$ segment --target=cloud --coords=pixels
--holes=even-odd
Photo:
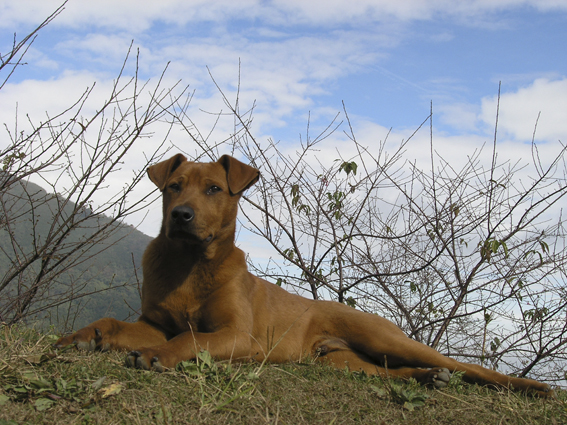
[[[476,132],[478,128],[479,118],[479,106],[467,103],[453,103],[451,104],[442,104],[436,108],[440,114],[442,123],[462,132]]]
[[[157,2],[150,0],[101,0],[94,2],[71,0],[65,5],[65,10],[53,25],[80,28],[85,25],[107,28],[120,28],[136,33],[142,32],[159,22],[167,24],[180,25],[197,22],[220,22],[232,19],[252,21],[256,20],[286,27],[298,24],[324,26],[341,24],[352,25],[368,22],[388,23],[394,20],[406,22],[418,20],[426,20],[441,16],[464,18],[477,17],[505,9],[530,7],[542,12],[557,10],[567,10],[567,0],[481,0],[465,1],[443,0],[410,0],[402,1],[380,0],[359,0],[355,2],[348,0],[276,0],[272,1],[250,0],[235,1],[231,0],[164,0]],[[17,1],[3,0],[0,4],[1,27],[12,28],[20,23],[37,24],[61,5],[61,0],[21,0]]]
[[[60,67],[59,63],[51,58],[43,52],[31,46],[27,52],[24,60],[28,65],[33,64],[33,66],[38,68],[44,70],[58,71]]]
[[[51,58],[46,46],[35,46],[28,59],[36,65],[66,72],[43,82],[30,80],[5,87],[0,97],[2,117],[13,117],[15,104],[19,101],[19,110],[37,119],[65,108],[96,80],[97,88],[108,89],[122,62],[132,39],[140,49],[140,78],[158,78],[166,63],[170,62],[165,87],[180,79],[196,91],[188,114],[205,134],[216,125],[210,140],[221,141],[234,132],[234,120],[224,116],[215,124],[218,116],[201,111],[217,113],[227,109],[208,75],[207,67],[229,99],[235,101],[238,90],[243,111],[255,103],[253,133],[260,140],[283,140],[292,148],[299,131],[305,132],[307,113],[311,111],[311,134],[329,123],[341,103],[322,105],[344,77],[356,78],[356,74],[369,66],[377,68],[392,49],[409,39],[404,23],[448,17],[460,19],[483,16],[499,10],[532,7],[542,11],[567,9],[567,1],[479,0],[475,1],[415,0],[396,2],[383,0],[337,1],[246,1],[164,0],[160,2],[137,0],[85,2],[70,0],[65,10],[46,31],[57,36]],[[538,136],[545,140],[565,139],[565,119],[558,114],[567,110],[565,80],[551,78],[536,80],[532,77],[519,91],[504,93],[501,100],[500,131],[505,140],[530,140],[539,110]],[[436,103],[441,124],[453,126],[461,135],[452,137],[442,134],[436,137],[436,146],[452,161],[467,159],[464,150],[479,148],[487,139],[494,126],[495,98],[491,97],[469,103]],[[11,30],[21,25],[37,24],[59,6],[59,1],[0,1],[0,26]],[[375,122],[359,120],[355,130],[362,144],[373,147],[389,131]],[[344,138],[337,135],[327,140],[316,157],[331,161],[337,158],[337,151],[347,154],[351,148]],[[428,130],[411,142],[411,153],[427,167],[429,151]],[[177,129],[170,137],[174,144],[187,151],[195,148],[186,134]],[[410,135],[414,129],[396,129],[388,138],[395,145]],[[428,40],[443,42],[451,40],[454,32],[440,28]],[[434,84],[436,94],[450,84],[445,80]],[[395,77],[424,91],[409,78]],[[121,174],[117,174],[113,184],[120,184]],[[452,83],[450,93],[454,94],[456,86]],[[146,183],[145,190],[151,190],[151,183]],[[126,74],[134,74],[131,65]]]
[[[78,63],[86,68],[90,67],[84,61],[96,61],[104,68],[108,68],[109,64],[122,64],[126,55],[129,50],[132,43],[132,38],[125,34],[88,33],[84,36],[70,38],[60,42],[55,45],[55,50],[59,53],[75,59]],[[140,43],[134,43],[132,51],[135,52],[139,48],[141,56],[149,56],[149,51],[141,46]]]
[[[522,143],[531,141],[536,129],[535,140],[547,142],[567,141],[567,122],[564,117],[567,110],[567,78],[555,76],[551,78],[533,78],[533,75],[524,75],[504,80],[520,87],[513,91],[505,91],[501,94],[498,115],[498,134],[500,138]],[[448,102],[437,104],[434,111],[439,113],[439,122],[444,126],[450,126],[457,133],[471,133],[490,136],[493,134],[496,122],[498,95],[483,97],[478,103],[459,102],[455,103]]]
[[[65,10],[59,15],[52,25],[79,29],[85,26],[127,30],[136,33],[143,32],[158,22],[169,24],[181,25],[197,21],[222,21],[229,18],[235,18],[239,16],[252,18],[256,15],[255,10],[263,9],[258,0],[244,0],[236,2],[229,0],[216,0],[212,2],[208,0],[164,0],[157,2],[150,0],[102,0],[95,2],[87,2],[79,0],[70,0],[65,5]],[[56,10],[61,4],[61,0],[21,0],[14,2],[7,0],[0,3],[0,14],[3,18],[0,25],[9,28],[21,23],[32,24],[37,24]]]
[[[531,141],[537,122],[536,140],[556,142],[558,140],[567,141],[567,121],[565,117],[567,110],[567,78],[552,80],[545,78],[535,79],[532,84],[522,87],[514,92],[506,92],[501,95],[498,125],[498,131],[518,141]],[[482,99],[482,109],[480,117],[486,124],[494,126],[497,106],[497,96]]]
[[[2,116],[2,124],[11,125],[7,117],[13,117],[17,107],[21,116],[29,115],[31,121],[44,120],[47,114],[53,116],[63,111],[78,100],[85,91],[97,80],[97,76],[89,72],[84,71],[79,73],[73,72],[63,72],[58,79],[45,81],[27,80],[17,84],[8,84],[2,89],[0,99],[0,116]],[[96,83],[101,89],[105,85],[104,81],[100,81]],[[98,95],[94,94],[91,99],[96,99]]]

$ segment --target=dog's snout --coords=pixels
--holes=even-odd
[[[190,207],[186,206],[177,206],[172,210],[171,215],[172,219],[181,224],[188,223],[194,219],[195,214],[194,210]]]

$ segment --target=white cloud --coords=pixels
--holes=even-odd
[[[451,126],[454,129],[464,132],[476,132],[479,119],[479,106],[467,103],[453,103],[451,104],[442,104],[435,108],[439,111],[441,117],[440,119],[443,124]]]
[[[27,50],[25,57],[24,62],[28,64],[33,64],[33,66],[45,70],[51,70],[55,71],[59,70],[60,64],[55,60],[51,59],[48,55],[32,46]]]
[[[377,66],[386,51],[397,45],[403,37],[398,23],[435,18],[439,16],[474,17],[500,10],[530,6],[540,10],[567,9],[567,1],[480,0],[476,1],[423,0],[393,1],[386,0],[336,1],[204,1],[165,0],[161,2],[134,0],[89,2],[70,0],[64,12],[51,25],[56,29],[67,27],[80,30],[64,33],[65,41],[55,42],[57,54],[76,60],[67,62],[78,69],[45,82],[27,81],[3,88],[0,98],[0,112],[3,117],[13,117],[15,103],[19,101],[19,110],[37,119],[65,108],[96,80],[99,88],[108,89],[133,37],[141,51],[140,62],[142,75],[155,80],[167,62],[171,61],[165,86],[181,78],[196,91],[189,113],[201,130],[208,132],[218,117],[200,111],[218,112],[226,109],[207,72],[206,65],[229,99],[235,100],[239,73],[238,63],[242,63],[240,98],[243,111],[256,100],[253,131],[259,141],[292,127],[305,129],[308,109],[312,111],[312,131],[327,124],[341,104],[320,106],[321,97],[333,93],[334,86],[340,78],[354,75],[368,65]],[[522,141],[530,139],[538,112],[542,111],[537,134],[544,140],[566,139],[567,80],[540,79],[514,93],[504,93],[501,100],[500,129],[504,137]],[[463,134],[458,137],[435,136],[436,148],[452,162],[467,160],[465,155],[491,138],[467,134],[494,128],[495,98],[481,100],[435,106],[440,113],[440,123],[449,125]],[[17,2],[0,0],[0,27],[12,28],[21,24],[38,23],[59,5],[58,0],[21,0]],[[371,147],[387,134],[387,129],[375,122],[359,122],[355,129],[362,144]],[[349,153],[344,137],[337,135],[325,142],[317,158],[331,161],[337,158],[337,151]],[[428,130],[411,142],[411,154],[427,167],[429,151]],[[59,64],[38,50],[28,57],[38,65],[53,69],[66,69],[63,59]],[[221,141],[233,132],[233,119],[222,118],[210,140]],[[208,33],[188,36],[177,25],[211,22],[211,29]],[[177,130],[171,137],[172,142],[187,152],[195,147],[185,134]],[[395,145],[410,135],[413,130],[395,129],[388,139]],[[332,31],[309,32],[293,30],[295,24],[331,27]],[[429,38],[436,42],[451,41],[452,33],[439,27],[439,33]],[[148,30],[153,26],[173,27],[173,32],[156,33]],[[151,228],[159,226],[159,205],[152,214]],[[237,26],[243,21],[255,23],[243,29]],[[214,24],[230,20],[232,28]],[[112,184],[119,184],[124,175],[118,174]],[[142,184],[143,190],[152,190],[151,183]],[[350,29],[336,30],[336,25],[344,25]],[[381,24],[361,28],[368,22]],[[447,87],[447,81],[440,81],[439,86]]]
[[[464,129],[457,135],[447,135],[433,128],[432,141],[429,127],[427,123],[418,130],[414,128],[388,129],[366,118],[351,117],[357,141],[376,155],[378,147],[388,136],[385,151],[390,158],[403,141],[410,139],[404,149],[403,159],[415,163],[420,170],[431,170],[431,149],[434,153],[434,167],[440,167],[444,161],[457,171],[466,165],[470,158],[480,153],[478,160],[487,169],[491,166],[494,134],[494,114],[487,114],[486,132],[471,132]],[[528,140],[518,140],[507,132],[499,131],[496,147],[497,159],[498,164],[506,163],[526,165],[533,162],[533,154],[531,141],[532,127]],[[317,156],[325,159],[328,167],[337,157],[337,151],[343,153],[345,160],[350,155],[356,155],[356,148],[338,132],[329,142],[319,148],[322,154]],[[563,144],[554,139],[544,140],[546,143],[537,143],[541,138],[536,138],[537,149],[543,167],[547,167],[563,148]],[[537,175],[535,170],[531,164],[518,174],[524,177]],[[469,111],[471,121],[479,121],[479,115]],[[459,106],[466,111],[472,107],[464,104]],[[501,104],[501,117],[506,108]],[[498,130],[502,130],[501,121]]]
[[[80,28],[86,25],[117,29],[125,29],[134,33],[138,33],[146,30],[158,21],[167,24],[183,24],[196,21],[221,21],[230,17],[245,16],[252,17],[256,15],[255,11],[262,8],[257,0],[244,0],[236,2],[229,0],[163,0],[158,2],[151,0],[101,0],[94,2],[79,0],[70,0],[66,3],[64,12],[54,21],[53,25]],[[37,24],[56,10],[61,4],[61,0],[20,0],[16,2],[8,0],[1,0],[0,5],[1,26],[9,28],[20,23]]]
[[[168,24],[182,25],[192,22],[218,22],[236,18],[261,21],[284,26],[301,24],[326,26],[340,24],[353,25],[358,23],[425,20],[437,16],[450,16],[460,18],[475,17],[501,10],[529,6],[540,11],[567,10],[567,0],[409,0],[403,1],[381,0],[359,0],[355,2],[348,0],[276,0],[269,2],[257,0],[164,0],[157,2],[150,0],[101,0],[94,2],[79,0],[70,0],[65,6],[65,10],[54,24],[78,28],[85,25],[91,25],[109,28],[121,28],[136,33],[142,32],[157,22]],[[16,1],[2,0],[0,4],[1,27],[12,28],[19,23],[38,23],[61,5],[61,0],[20,0]]]
[[[501,95],[498,125],[498,130],[518,141],[531,141],[537,121],[536,140],[550,141],[554,142],[558,140],[567,141],[567,78],[552,80],[543,78],[535,80],[532,84],[521,88],[514,92],[506,92]],[[494,126],[496,111],[497,97],[490,97],[482,100],[482,107],[481,118],[486,124]]]
[[[97,76],[89,72],[64,72],[58,79],[45,81],[27,80],[17,84],[8,84],[2,89],[0,99],[0,115],[2,119],[2,124],[9,120],[6,124],[10,126],[11,117],[13,117],[17,107],[19,112],[22,116],[29,115],[32,121],[45,120],[46,113],[52,116],[63,111],[79,99],[82,94],[97,81]],[[96,84],[102,89],[105,84],[102,80]],[[92,99],[97,98],[95,93]]]
[[[80,38],[67,39],[56,44],[55,48],[57,52],[75,58],[75,60],[95,60],[108,68],[109,63],[113,65],[122,63],[132,43],[132,38],[125,34],[115,34],[91,33],[85,35]],[[136,49],[140,49],[141,56],[149,56],[149,51],[145,49],[138,43],[132,44],[132,51],[131,56],[135,55]],[[87,64],[84,68],[88,68]]]

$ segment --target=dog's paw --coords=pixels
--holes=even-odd
[[[546,384],[538,383],[541,385],[531,390],[530,393],[538,397],[544,398],[553,397],[555,394],[554,390],[548,385]]]
[[[511,378],[510,387],[516,390],[522,391],[532,396],[546,398],[554,396],[554,391],[548,384],[532,380],[531,379],[517,378],[513,377],[515,378]]]
[[[58,349],[73,345],[82,350],[89,351],[106,351],[110,349],[110,345],[108,342],[104,342],[103,334],[99,328],[86,327],[70,335],[62,337],[55,343],[53,345],[54,348]]]
[[[153,370],[159,372],[163,372],[168,369],[175,367],[175,362],[168,361],[168,356],[164,351],[148,348],[142,348],[142,349],[130,351],[127,356],[125,361],[127,366],[145,370]]]
[[[432,386],[437,389],[445,388],[449,382],[451,376],[451,372],[446,368],[434,368],[429,370],[427,374],[425,383]]]

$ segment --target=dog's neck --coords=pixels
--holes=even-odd
[[[216,235],[209,243],[197,243],[193,241],[189,242],[181,239],[169,239],[162,231],[155,241],[160,247],[160,258],[154,266],[157,268],[169,268],[170,266],[183,267],[187,274],[193,273],[193,268],[206,269],[217,269],[221,267],[227,262],[237,262],[246,261],[239,258],[244,255],[235,245],[234,229],[227,229],[227,231]]]

